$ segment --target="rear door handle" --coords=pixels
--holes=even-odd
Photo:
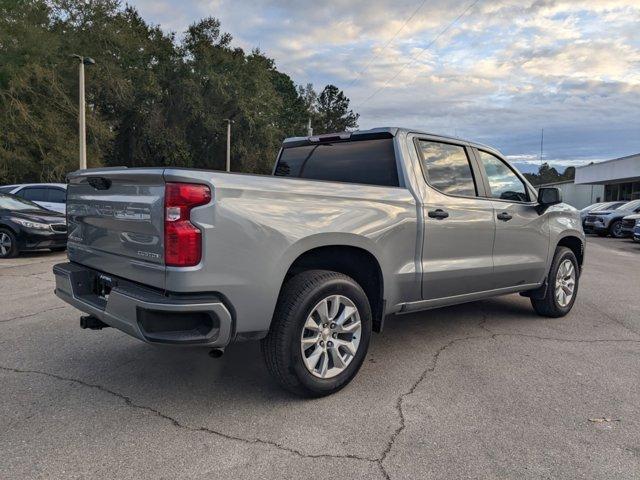
[[[504,221],[508,221],[512,219],[513,218],[512,215],[507,212],[501,212],[503,213],[499,213],[497,216],[498,219]]]
[[[430,218],[443,219],[447,218],[449,216],[448,212],[445,211],[441,209],[437,209],[428,212],[428,215]]]

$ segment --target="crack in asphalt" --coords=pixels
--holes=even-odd
[[[640,340],[630,339],[578,339],[555,337],[546,337],[528,334],[518,333],[494,333],[490,337],[494,339],[501,336],[509,336],[531,338],[546,341],[552,341],[576,343],[603,343],[607,342],[612,343],[640,343]]]
[[[433,354],[431,363],[420,375],[407,391],[402,394],[396,399],[395,406],[400,421],[399,425],[392,434],[383,452],[378,461],[379,465],[386,480],[390,480],[391,477],[384,466],[384,462],[391,451],[397,438],[406,427],[406,418],[403,409],[403,403],[405,398],[413,394],[422,381],[426,378],[428,374],[434,372],[437,367],[440,355],[448,348],[459,342],[475,339],[485,339],[491,337],[483,336],[468,336],[454,339],[443,345]]]
[[[74,383],[88,388],[92,388],[115,397],[121,400],[128,406],[132,408],[148,412],[158,417],[171,423],[174,427],[193,432],[199,432],[214,435],[229,440],[236,441],[251,445],[260,444],[277,448],[278,449],[295,455],[301,458],[305,458],[320,459],[324,458],[339,459],[347,459],[363,461],[371,463],[377,463],[378,459],[363,457],[352,454],[337,455],[333,454],[309,454],[293,448],[287,447],[277,442],[255,438],[246,438],[225,433],[206,427],[195,427],[182,423],[177,419],[149,406],[139,404],[133,401],[131,397],[120,393],[98,384],[87,382],[79,379],[37,370],[18,369],[8,367],[0,366],[0,370],[20,374],[36,374],[63,381]]]
[[[246,438],[226,433],[203,426],[197,427],[182,423],[177,419],[152,407],[137,403],[130,397],[98,384],[88,382],[74,378],[37,370],[20,369],[0,366],[0,370],[20,374],[33,374],[46,376],[50,378],[73,383],[89,388],[93,388],[122,400],[129,407],[150,413],[171,423],[174,427],[192,432],[199,432],[214,435],[227,440],[235,441],[250,445],[265,445],[294,455],[300,458],[321,459],[344,459],[355,460],[370,463],[375,463],[386,480],[392,479],[384,464],[400,435],[407,428],[407,422],[403,406],[405,400],[414,393],[427,376],[435,371],[438,366],[440,357],[445,350],[458,343],[478,339],[488,339],[495,340],[499,337],[518,337],[529,338],[544,341],[552,341],[576,343],[640,343],[640,340],[630,339],[582,339],[555,337],[549,337],[520,333],[496,333],[487,327],[488,314],[485,310],[481,309],[482,318],[476,327],[486,331],[490,335],[470,335],[453,339],[439,347],[432,356],[428,367],[424,369],[408,389],[397,398],[394,405],[399,419],[399,425],[391,434],[382,453],[379,457],[368,457],[351,454],[310,454],[294,448],[288,447],[278,442],[256,438]],[[38,313],[6,320],[2,322],[29,317],[49,311],[65,308],[67,306],[56,306]]]
[[[592,343],[605,342],[620,343],[624,342],[631,343],[640,343],[640,340],[626,339],[574,339],[555,337],[545,337],[527,334],[513,333],[495,333],[485,326],[488,319],[488,313],[481,308],[482,318],[476,327],[484,330],[490,334],[490,336],[482,335],[484,336],[472,335],[454,339],[440,347],[433,355],[431,365],[421,373],[421,374],[408,390],[398,397],[395,405],[400,421],[398,428],[393,432],[381,456],[378,461],[380,468],[386,480],[390,480],[391,478],[383,463],[391,451],[398,437],[406,427],[406,418],[403,409],[403,402],[408,396],[412,395],[428,374],[434,372],[437,368],[440,355],[448,348],[457,343],[469,340],[478,339],[490,339],[495,340],[501,336],[509,336],[529,338],[545,341],[553,341],[583,343]]]
[[[16,320],[28,318],[36,316],[40,314],[61,309],[67,308],[67,304],[62,306],[58,306],[49,308],[35,313],[24,315],[14,317],[0,320],[0,324],[2,323],[6,323],[11,321]]]
[[[585,304],[596,311],[609,320],[617,324],[626,330],[632,333],[637,336],[640,336],[640,332],[638,332],[629,327],[620,320],[613,315],[600,308],[599,306],[590,302],[584,300],[580,300]]]
[[[482,329],[491,334],[495,333],[492,331],[487,327],[486,328],[486,323],[488,320],[488,313],[484,308],[482,304],[479,305],[479,310],[482,316],[481,320],[480,321],[477,326],[478,328]]]

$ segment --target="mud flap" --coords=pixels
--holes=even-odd
[[[547,292],[548,286],[547,280],[545,279],[544,283],[539,287],[535,289],[522,292],[519,292],[521,296],[539,300],[541,300],[545,298]]]

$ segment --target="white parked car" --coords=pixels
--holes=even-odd
[[[65,214],[66,212],[66,191],[67,185],[60,183],[34,183],[30,184],[20,184],[1,186],[0,193],[9,193],[33,202],[49,210]]]

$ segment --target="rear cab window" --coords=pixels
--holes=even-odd
[[[354,139],[346,141],[324,142],[300,145],[284,146],[277,163],[274,175],[307,179],[373,185],[389,187],[399,187],[398,171],[394,147],[393,138],[361,139]]]

